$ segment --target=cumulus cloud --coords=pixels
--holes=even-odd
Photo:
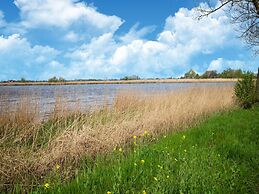
[[[58,56],[59,52],[56,50],[48,46],[43,46],[37,45],[33,46],[26,40],[28,39],[23,38],[18,34],[14,34],[7,37],[0,36],[0,53],[1,65],[0,63],[1,72],[0,79],[4,79],[8,77],[13,79],[21,76],[25,76],[32,77],[31,73],[32,74],[37,73],[33,78],[39,78],[42,71],[46,68],[45,65],[46,64]]]
[[[14,3],[20,10],[22,21],[22,25],[28,28],[51,27],[58,27],[67,28],[76,23],[80,23],[81,22],[88,27],[93,27],[98,29],[104,32],[112,32],[116,31],[123,22],[119,17],[115,16],[108,16],[98,12],[94,7],[90,6],[83,2],[78,2],[71,0],[60,0],[56,1],[50,0],[15,0]]]
[[[252,61],[246,61],[246,62],[242,60],[229,60],[221,58],[217,58],[217,59],[211,61],[207,70],[215,70],[219,72],[223,72],[222,71],[229,68],[234,69],[241,69],[246,70],[253,71],[253,67],[256,67],[256,62],[251,60]]]
[[[120,37],[120,40],[124,42],[125,43],[129,43],[137,39],[141,39],[145,37],[147,34],[151,33],[155,30],[155,26],[147,26],[140,29],[138,29],[139,25],[139,23],[136,23],[136,24],[132,26],[128,33],[127,33],[124,35]]]

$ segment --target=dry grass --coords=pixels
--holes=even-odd
[[[41,177],[47,174],[57,163],[62,165],[63,179],[70,177],[82,158],[89,155],[93,156],[97,153],[104,153],[109,151],[117,145],[127,145],[127,142],[131,141],[133,135],[139,135],[146,131],[155,136],[163,134],[169,131],[179,130],[196,123],[206,116],[214,112],[228,109],[234,106],[233,97],[233,87],[201,87],[186,89],[148,96],[140,92],[122,92],[117,95],[113,107],[105,108],[92,112],[84,113],[58,114],[58,110],[49,121],[41,123],[36,122],[37,111],[36,105],[31,106],[21,105],[9,114],[0,114],[0,153],[2,157],[0,159],[0,182],[5,184],[2,189],[11,188],[14,183],[21,182],[25,185],[29,185],[41,182]]]

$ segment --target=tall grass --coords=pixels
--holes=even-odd
[[[122,92],[118,94],[114,101],[114,106],[100,109],[93,112],[76,112],[68,113],[66,110],[59,114],[59,111],[54,112],[48,121],[40,122],[37,118],[37,104],[22,103],[8,113],[0,114],[0,152],[1,156],[0,160],[1,188],[3,192],[13,188],[14,184],[21,184],[24,189],[30,188],[34,185],[40,184],[46,174],[51,171],[56,164],[62,165],[62,170],[61,179],[65,180],[74,175],[74,173],[82,158],[89,156],[94,157],[98,153],[107,153],[115,147],[125,145],[132,141],[133,134],[137,136],[142,134],[146,131],[153,137],[169,132],[180,130],[197,123],[206,116],[214,112],[228,109],[233,107],[233,87],[199,87],[167,92],[163,94],[157,94],[149,95],[139,92]],[[1,108],[9,106],[1,105]]]

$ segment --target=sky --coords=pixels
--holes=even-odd
[[[208,5],[201,0],[165,0],[161,1],[153,0],[69,0],[1,0],[0,5],[0,80],[20,79],[24,78],[30,80],[46,80],[51,77],[55,76],[67,79],[102,79],[121,78],[128,75],[137,75],[143,78],[154,78],[179,77],[191,69],[199,73],[209,70],[216,70],[220,72],[228,68],[247,70],[256,72],[259,62],[258,58],[238,36],[235,28],[231,23],[225,12],[221,10],[201,20],[197,20],[197,7]],[[217,1],[213,0],[211,5],[216,7]]]

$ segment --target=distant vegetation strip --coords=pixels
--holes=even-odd
[[[84,81],[61,81],[63,82],[58,81],[54,82],[42,81],[28,81],[24,82],[16,81],[12,81],[0,82],[0,86],[14,86],[33,85],[74,85],[93,84],[134,84],[153,83],[198,83],[217,82],[237,82],[238,79],[234,78],[212,78],[210,79],[151,79],[147,80],[143,79],[139,80],[108,80]]]

